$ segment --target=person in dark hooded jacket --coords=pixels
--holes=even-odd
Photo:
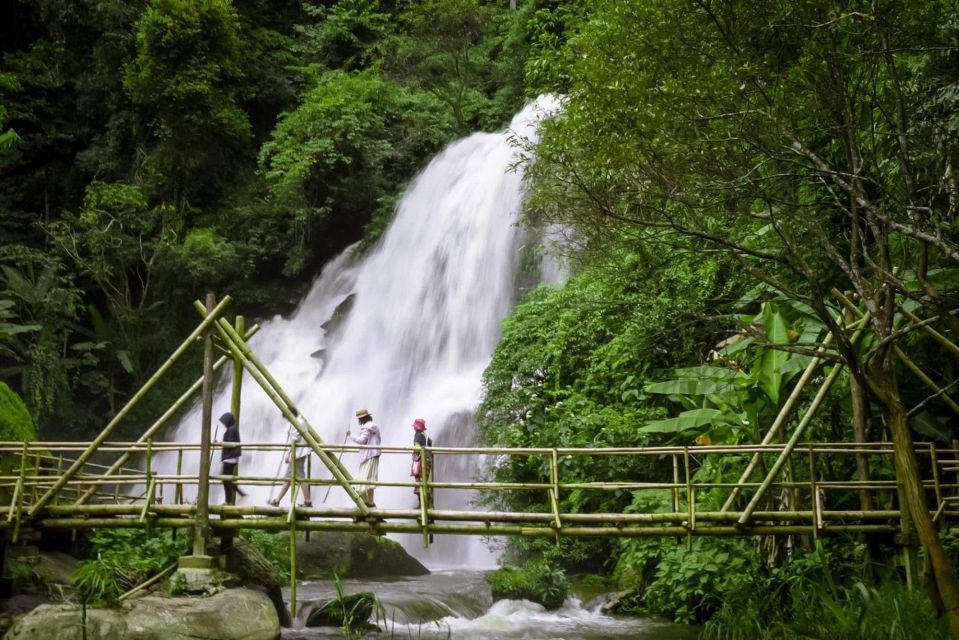
[[[227,412],[220,417],[219,421],[225,428],[223,435],[224,446],[221,452],[221,460],[222,466],[221,475],[233,477],[236,473],[239,460],[242,454],[240,444],[240,434],[233,413]],[[226,504],[235,504],[236,495],[239,490],[234,480],[223,480]],[[235,446],[227,446],[231,444]]]

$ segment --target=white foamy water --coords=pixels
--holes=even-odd
[[[358,261],[347,253],[328,264],[291,317],[268,320],[249,344],[327,443],[342,444],[347,426],[358,432],[354,417],[356,408],[367,408],[382,430],[384,445],[411,446],[413,418],[423,417],[436,447],[475,445],[473,413],[481,398],[481,377],[500,336],[500,324],[515,303],[521,245],[530,238],[518,225],[523,195],[522,175],[512,168],[517,159],[511,136],[533,140],[538,121],[560,107],[556,98],[543,97],[519,113],[505,132],[474,134],[449,146],[412,182],[380,244]],[[239,428],[244,442],[285,442],[289,425],[253,380],[245,377]],[[437,536],[431,549],[424,553],[420,536],[393,536],[430,566],[488,566],[494,563],[491,553],[478,538]],[[437,480],[468,481],[475,477],[480,460],[454,460],[440,456],[435,467]],[[239,464],[243,475],[275,476],[280,468],[280,453],[247,452]],[[380,466],[380,481],[409,481],[410,454],[382,456]],[[417,502],[410,488],[381,488],[376,491],[376,504],[383,508],[413,508]],[[198,441],[199,405],[184,418],[173,437],[178,441]],[[471,499],[464,492],[438,491],[436,508],[463,508]],[[268,487],[246,486],[249,495],[238,504],[265,504],[271,493]],[[219,391],[214,405],[214,419],[229,408],[229,388]],[[556,280],[562,274],[545,260],[539,279]],[[333,489],[326,505],[348,505],[344,491]],[[313,477],[330,477],[315,456],[312,461]],[[345,454],[346,467],[356,474],[355,454]],[[327,490],[314,488],[313,504],[319,506]],[[211,501],[222,500],[222,489],[211,486]],[[197,458],[184,460],[185,470],[196,470]]]
[[[501,600],[494,602],[483,573],[475,571],[441,571],[425,576],[380,581],[356,579],[347,581],[344,588],[347,593],[374,592],[383,607],[382,615],[372,621],[384,630],[380,637],[428,640],[691,640],[699,636],[700,629],[649,617],[624,617],[604,614],[600,608],[606,597],[600,597],[588,603],[571,596],[557,611],[548,611],[538,604],[523,600]],[[344,637],[339,628],[304,627],[310,612],[338,595],[336,585],[331,581],[300,582],[298,589],[298,614],[291,629],[283,629],[283,640],[307,640]]]

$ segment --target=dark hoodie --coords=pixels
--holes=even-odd
[[[224,425],[226,429],[223,435],[223,443],[240,443],[240,437],[239,431],[232,413],[226,412],[220,418],[220,423]],[[241,456],[241,446],[225,447],[221,450],[221,460],[236,459]]]

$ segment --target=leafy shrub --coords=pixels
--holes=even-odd
[[[82,561],[71,577],[72,583],[81,602],[85,604],[91,603],[112,606],[116,604],[121,593],[120,567],[112,562],[102,560]]]
[[[281,581],[286,582],[290,581],[290,539],[288,535],[256,530],[243,530],[240,535],[249,542],[274,566]]]
[[[486,575],[486,580],[491,586],[494,600],[505,599],[523,599],[538,603],[550,610],[558,609],[562,605],[569,593],[570,587],[564,571],[543,561],[539,561],[530,564],[528,569],[524,570],[509,567],[505,567]]]
[[[645,592],[645,604],[649,610],[662,613],[670,613],[677,622],[703,622],[723,606],[724,595],[729,591],[753,584],[758,570],[758,561],[755,553],[749,553],[748,543],[736,540],[696,539],[691,550],[687,550],[685,546],[675,545],[664,552],[656,570],[654,579]]]
[[[188,538],[184,536],[175,541],[170,530],[151,532],[140,529],[101,529],[95,531],[89,542],[89,547],[86,554],[88,558],[96,558],[96,563],[101,567],[96,571],[112,570],[119,589],[127,590],[141,583],[160,571],[186,552]]]
[[[28,409],[20,397],[10,389],[6,383],[0,381],[0,441],[36,441],[36,431]]]

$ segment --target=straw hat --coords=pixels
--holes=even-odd
[[[358,409],[355,413],[356,418],[361,419],[366,417],[370,417],[370,416],[369,412],[365,409]]]

